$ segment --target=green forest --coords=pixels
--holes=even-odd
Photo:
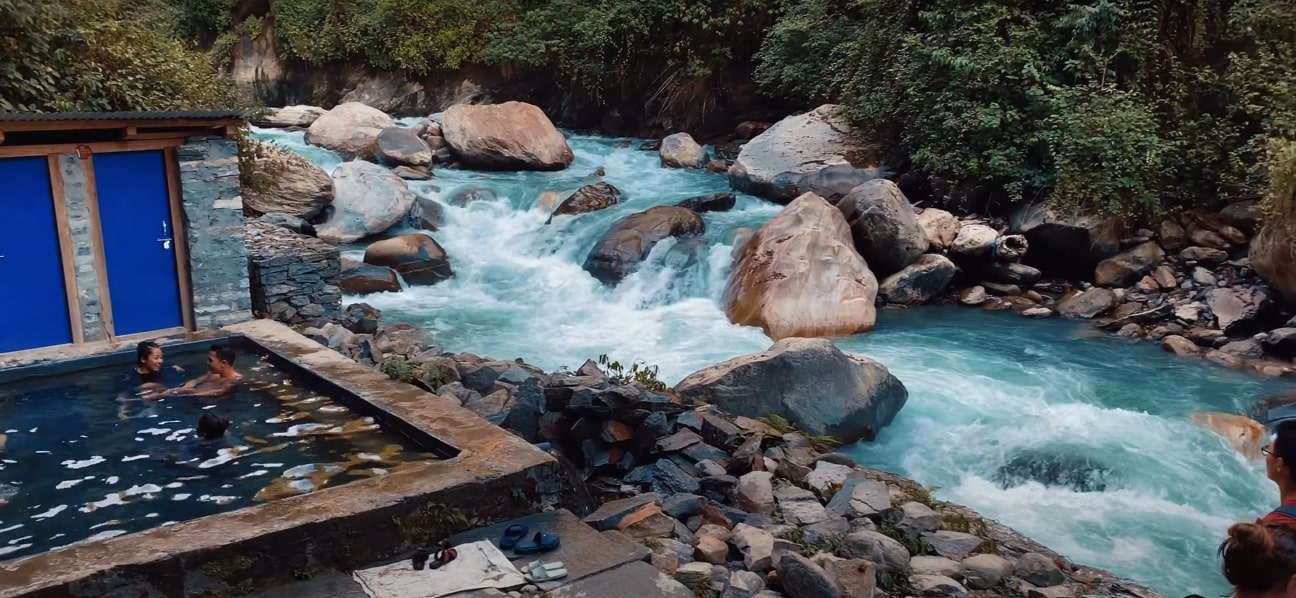
[[[699,99],[721,74],[745,73],[770,96],[806,107],[837,101],[864,137],[886,149],[890,161],[959,190],[951,196],[1002,205],[1039,200],[1134,218],[1252,198],[1267,198],[1270,209],[1296,219],[1296,4],[1288,0],[823,0],[264,0],[60,0],[45,3],[0,0],[0,110],[128,110],[245,106],[250,102],[224,74],[236,38],[273,29],[284,57],[309,65],[349,62],[417,74],[476,65],[532,74],[591,97],[638,95],[685,103]]]

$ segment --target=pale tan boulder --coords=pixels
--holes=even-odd
[[[820,196],[807,192],[795,199],[781,212],[753,234],[738,251],[724,298],[728,317],[732,323],[761,327],[771,338],[843,336],[873,329],[876,318],[875,300],[878,292],[878,281],[854,248],[850,229],[840,211]]]

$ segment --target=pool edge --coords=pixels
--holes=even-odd
[[[459,403],[392,380],[269,320],[259,320],[224,328],[226,334],[242,336],[307,370],[406,420],[461,451],[454,459],[424,462],[409,469],[316,492],[109,539],[72,546],[0,564],[0,598],[26,598],[108,596],[219,596],[248,591],[324,569],[347,570],[388,558],[415,545],[440,539],[475,520],[506,518],[528,513],[555,498],[558,486],[558,463],[552,456],[461,407]]]

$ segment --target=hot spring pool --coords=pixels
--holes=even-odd
[[[127,378],[134,355],[119,357],[114,364],[0,384],[0,492],[0,559],[9,559],[51,550],[81,541],[107,538],[202,517],[386,473],[409,463],[438,458],[415,443],[311,389],[266,358],[241,350],[235,364],[245,379],[234,394],[220,398],[171,397],[156,401],[139,400]],[[179,350],[165,348],[167,386],[175,386],[206,372],[207,344],[196,344]],[[210,409],[230,420],[230,428],[224,440],[203,442],[193,435],[198,419]]]

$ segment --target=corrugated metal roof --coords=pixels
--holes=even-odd
[[[218,111],[141,111],[119,112],[65,112],[43,113],[17,112],[0,112],[0,122],[36,122],[81,121],[93,120],[100,121],[141,121],[164,120],[224,120],[246,118],[247,112],[240,110],[222,110]]]

